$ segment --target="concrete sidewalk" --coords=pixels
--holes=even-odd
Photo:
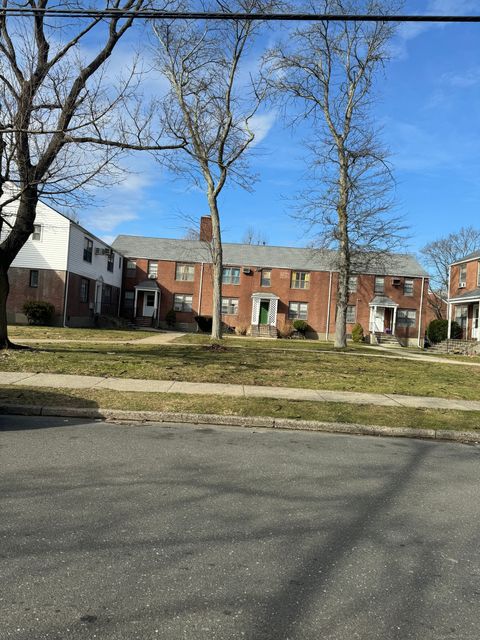
[[[423,408],[468,411],[480,411],[480,401],[469,401],[458,399],[450,399],[390,394],[380,394],[295,388],[188,382],[179,381],[112,378],[41,373],[0,372],[0,385],[15,387],[27,387],[69,389],[107,389],[122,392],[139,392],[200,395],[215,395],[248,398],[268,398],[288,400],[323,402],[334,402],[363,405],[371,405],[391,407]]]

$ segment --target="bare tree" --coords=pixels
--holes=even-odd
[[[392,185],[392,176],[370,114],[373,99],[375,79],[388,58],[388,46],[394,27],[388,23],[347,22],[340,20],[336,22],[321,21],[307,24],[290,33],[288,44],[280,44],[266,54],[266,67],[269,83],[288,106],[296,109],[296,115],[291,119],[294,124],[312,123],[316,141],[308,144],[311,185],[300,197],[299,217],[321,231],[317,234],[317,245],[337,249],[338,284],[335,347],[346,347],[346,316],[348,301],[348,283],[350,274],[364,270],[369,257],[379,258],[383,253],[397,246],[403,230],[400,223],[387,214],[392,204],[389,192]],[[355,13],[383,15],[393,10],[393,3],[377,0],[324,0],[308,5],[311,12],[341,14]]]
[[[5,13],[0,14],[0,194],[3,198],[0,218],[0,348],[12,347],[7,334],[6,303],[9,291],[8,269],[33,230],[37,204],[40,197],[76,197],[85,185],[118,178],[120,155],[127,150],[157,150],[183,146],[186,142],[178,138],[171,144],[165,144],[162,130],[153,126],[154,110],[144,109],[137,97],[138,74],[134,67],[117,86],[105,82],[104,68],[118,42],[132,26],[133,19],[95,17],[66,23],[41,11],[29,16],[10,17]],[[114,0],[108,3],[109,8],[135,12],[147,6],[144,0]],[[29,0],[28,7],[41,10],[48,9],[48,0]],[[81,47],[88,36],[91,46]],[[93,36],[96,43],[95,48],[91,44]]]
[[[243,244],[256,245],[264,245],[268,244],[266,236],[261,232],[257,230],[253,226],[249,226],[246,230],[243,236],[242,241]]]
[[[463,227],[457,232],[429,243],[422,248],[420,252],[431,272],[432,278],[431,280],[432,290],[436,297],[430,297],[430,304],[439,318],[443,317],[441,311],[444,307],[444,301],[448,298],[449,278],[449,265],[458,261],[472,253],[480,250],[480,230],[471,227]]]
[[[245,155],[255,138],[252,121],[261,103],[263,96],[259,83],[251,76],[242,75],[242,64],[260,27],[259,23],[239,20],[213,22],[200,20],[194,23],[177,21],[156,21],[154,28],[157,41],[157,67],[169,81],[170,90],[163,103],[167,129],[173,138],[189,140],[181,161],[178,156],[171,157],[168,166],[175,173],[186,175],[205,190],[212,222],[213,236],[211,246],[213,280],[212,339],[220,339],[222,335],[221,316],[221,296],[223,261],[219,201],[219,197],[228,180],[250,190],[254,177],[247,170]],[[247,13],[264,10],[268,5],[262,0],[236,0],[227,4],[213,0],[204,5],[204,9],[213,9],[225,13],[238,11]]]

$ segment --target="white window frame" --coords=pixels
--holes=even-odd
[[[34,224],[34,229],[32,233],[31,237],[33,241],[40,241],[42,240],[43,230],[43,225],[39,224]]]
[[[39,286],[39,270],[33,269],[34,270],[30,270],[29,279],[29,287],[32,288],[38,288]],[[33,275],[36,274],[35,276]]]
[[[271,278],[272,270],[270,269],[262,269],[261,274],[261,287],[271,287]],[[265,278],[264,274],[268,274],[268,278]],[[266,281],[267,279],[268,283],[267,285]]]
[[[184,281],[193,282],[194,280],[195,265],[191,263],[176,263],[175,272],[175,279],[178,281]]]
[[[356,305],[347,305],[346,318],[346,323],[349,324],[355,324],[356,322]],[[350,315],[349,317],[349,310],[350,310],[353,309],[353,318],[352,320]]]
[[[349,293],[353,293],[357,292],[358,280],[358,276],[354,275],[353,276],[349,276],[348,287],[348,291]]]
[[[404,280],[403,295],[409,297],[413,297],[414,295],[414,279],[412,278],[405,278]],[[407,288],[407,283],[409,283],[408,287]]]
[[[310,288],[310,272],[308,271],[296,270],[292,270],[291,275],[291,289],[297,289],[304,290]]]
[[[463,263],[459,265],[459,288],[465,288],[466,286],[467,274],[467,263]]]
[[[396,324],[399,327],[415,327],[417,323],[417,310],[413,309],[398,309],[397,313]]]
[[[385,277],[383,276],[375,276],[374,287],[374,294],[379,295],[383,295],[385,292]],[[381,288],[378,286],[381,281]]]
[[[147,269],[147,274],[148,278],[153,277],[156,279],[158,275],[158,261],[153,260],[149,260],[148,262]]]
[[[238,315],[238,310],[239,298],[222,298],[221,307],[221,315]]]
[[[233,267],[224,267],[222,275],[222,284],[240,285],[240,267]],[[238,276],[233,272],[238,272]]]
[[[288,320],[295,320],[297,319],[306,321],[308,318],[308,303],[299,301],[290,301],[288,309]],[[304,311],[300,308],[305,307]]]
[[[193,303],[193,294],[174,294],[173,308],[175,312],[191,312]]]

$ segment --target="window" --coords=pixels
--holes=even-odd
[[[399,308],[397,316],[397,325],[403,327],[407,327],[416,325],[416,310],[400,309]]]
[[[38,288],[39,271],[37,270],[30,270],[29,286],[32,288]]]
[[[82,278],[81,277],[80,284],[80,302],[85,303],[89,301],[89,285],[90,281],[88,279]]]
[[[238,315],[238,299],[234,298],[222,298],[221,311],[222,315]]]
[[[122,267],[122,256],[119,255],[118,258],[118,266],[120,270]]]
[[[463,288],[466,287],[467,271],[467,265],[464,263],[459,266],[459,288]]]
[[[304,302],[290,302],[289,304],[288,319],[292,320],[296,319],[307,320],[308,308],[308,304]]]
[[[93,241],[87,237],[84,237],[84,245],[83,256],[83,260],[91,263],[92,261],[93,249]]]
[[[374,293],[377,294],[382,294],[384,293],[384,289],[385,277],[375,276]]]
[[[124,298],[124,305],[125,309],[133,309],[134,303],[135,294],[134,291],[125,291]]]
[[[40,241],[41,240],[42,232],[42,225],[38,224],[34,224],[34,230],[32,234],[32,240],[36,241]]]
[[[192,305],[193,297],[192,295],[178,294],[174,294],[174,310],[180,312],[192,312]]]
[[[350,276],[349,278],[348,285],[348,289],[349,293],[353,293],[357,291],[357,276]]]
[[[404,295],[407,296],[413,296],[414,290],[414,280],[412,279],[405,278],[404,283]]]
[[[158,261],[148,261],[148,277],[154,279],[156,279],[158,274]]]
[[[309,289],[310,274],[309,272],[297,271],[292,271],[291,278],[291,288],[300,289]]]
[[[346,319],[346,323],[350,324],[354,324],[356,321],[356,306],[354,305],[349,305],[347,306]]]
[[[240,268],[236,267],[227,267],[223,269],[222,284],[231,284],[238,285],[240,282]]]
[[[107,270],[111,272],[113,272],[114,268],[114,254],[112,251],[108,254],[107,263]]]
[[[190,264],[176,263],[176,272],[175,279],[181,281],[194,281],[194,265]]]
[[[264,287],[270,287],[271,285],[271,270],[269,269],[263,269],[261,273],[261,286]]]
[[[136,262],[131,260],[127,260],[127,277],[135,277],[136,273]]]

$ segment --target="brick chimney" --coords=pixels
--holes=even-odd
[[[210,216],[202,216],[200,220],[200,232],[199,237],[200,241],[207,242],[211,242],[212,238],[212,221]]]

